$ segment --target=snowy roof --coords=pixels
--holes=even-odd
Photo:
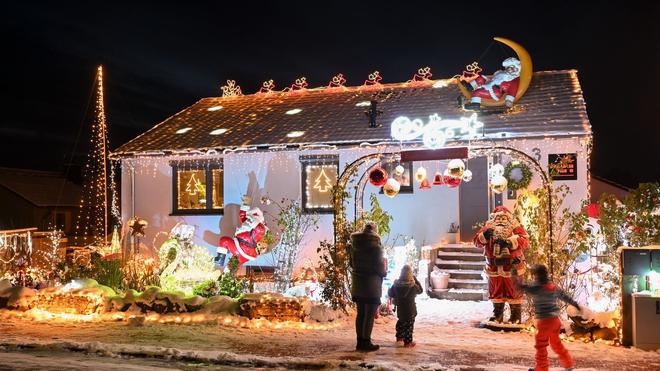
[[[79,206],[81,194],[81,190],[79,186],[69,181],[57,172],[7,168],[0,168],[0,185],[6,188],[35,205],[40,207],[57,206]]]
[[[335,145],[352,145],[365,142],[376,143],[390,140],[390,123],[398,116],[427,120],[429,116],[436,113],[446,119],[465,117],[470,114],[459,107],[457,99],[460,94],[453,80],[445,80],[450,82],[448,86],[434,87],[435,81],[389,84],[366,87],[346,87],[305,90],[301,92],[256,94],[232,97],[220,97],[204,98],[155,126],[117,149],[112,156],[119,157],[143,153],[203,151],[243,147],[255,147],[260,148],[324,144]],[[483,135],[490,139],[529,138],[555,136],[582,136],[592,134],[576,70],[535,72],[529,89],[511,112],[484,112],[478,117],[484,124]],[[383,112],[376,118],[381,127],[370,128],[366,111],[372,98],[378,101],[377,109]]]

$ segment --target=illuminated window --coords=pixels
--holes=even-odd
[[[302,168],[303,209],[308,212],[332,213],[334,209],[333,204],[332,188],[336,185],[338,177],[338,157],[335,155],[324,155],[320,156],[300,156]]]
[[[172,175],[173,177],[173,214],[179,215],[184,214],[213,214],[222,213],[224,205],[224,173],[221,162],[216,161],[206,162],[199,162],[179,161],[170,163],[173,169]]]

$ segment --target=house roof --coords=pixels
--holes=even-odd
[[[178,152],[245,147],[264,147],[288,145],[330,144],[339,145],[391,141],[390,124],[397,116],[426,119],[435,112],[443,118],[465,117],[470,114],[458,106],[457,99],[460,94],[453,80],[446,80],[450,85],[438,88],[433,87],[435,81],[378,85],[378,87],[359,87],[312,89],[301,92],[256,94],[241,96],[204,98],[123,145],[113,152],[114,158],[149,152]],[[591,130],[576,70],[535,72],[530,87],[511,113],[482,113],[478,119],[484,123],[483,138],[496,139],[591,135]],[[365,111],[370,107],[358,104],[373,99],[375,93],[379,111],[383,112],[376,118],[381,127],[371,129]],[[286,137],[293,131],[305,132],[301,137]],[[210,135],[216,129],[226,129],[221,135]],[[286,114],[295,109],[302,110],[296,114]],[[177,130],[191,128],[184,133],[177,134]]]
[[[79,206],[81,194],[81,188],[77,185],[69,181],[57,172],[7,168],[0,167],[0,185],[15,193],[38,207],[61,206],[68,206],[72,207]]]

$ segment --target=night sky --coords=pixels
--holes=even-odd
[[[219,88],[227,79],[235,79],[247,94],[257,91],[262,81],[273,78],[279,88],[290,85],[296,77],[306,76],[310,86],[326,85],[330,78],[341,71],[352,85],[360,85],[373,70],[380,70],[384,82],[407,81],[419,67],[430,66],[435,77],[451,77],[486,51],[480,63],[491,73],[510,52],[490,43],[494,35],[510,38],[525,46],[532,56],[535,70],[578,69],[594,134],[593,173],[631,187],[641,181],[660,181],[660,120],[656,117],[660,101],[660,6],[657,1],[631,2],[515,2],[433,1],[426,4],[409,1],[387,2],[298,2],[290,1],[248,2],[139,2],[123,5],[116,1],[79,3],[22,1],[2,5],[2,67],[0,135],[0,166],[56,170],[83,164],[88,144],[88,127],[92,117],[91,91],[96,65],[105,65],[106,107],[113,149],[201,98],[220,95]]]

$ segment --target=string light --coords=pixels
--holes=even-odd
[[[264,81],[258,93],[263,94],[268,94],[274,92],[275,88],[275,84],[273,79],[269,79],[271,80]]]
[[[332,78],[327,87],[330,88],[341,88],[345,87],[346,79],[345,79],[343,74],[339,73]]]
[[[227,84],[223,86],[221,86],[222,96],[223,97],[233,97],[242,96],[243,94],[241,88],[237,85],[235,80],[227,80]]]
[[[96,94],[95,119],[92,123],[90,141],[90,151],[87,162],[83,170],[83,177],[85,181],[83,185],[83,193],[80,203],[80,209],[76,226],[75,236],[79,242],[107,245],[107,238],[109,230],[108,211],[108,192],[107,159],[109,144],[107,133],[107,126],[104,103],[103,69],[100,65],[97,70],[96,81]]]
[[[418,69],[418,71],[414,74],[412,79],[407,82],[413,82],[424,82],[429,81],[432,76],[431,69],[429,66]]]

